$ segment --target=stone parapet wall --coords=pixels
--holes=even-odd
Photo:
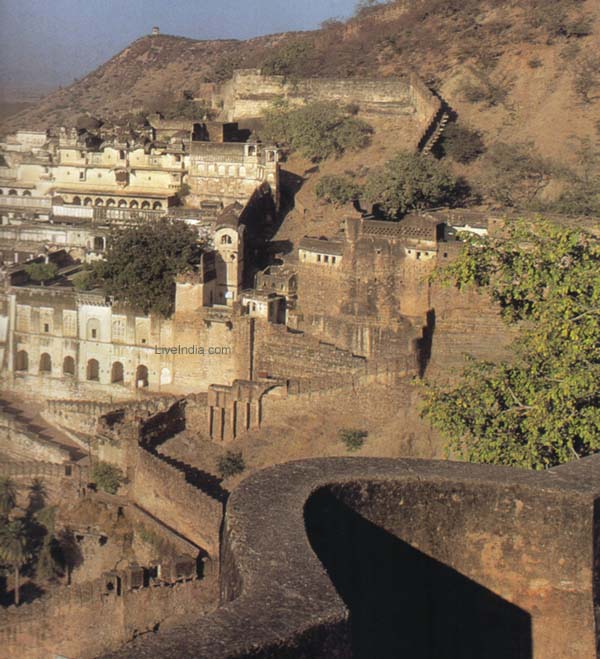
[[[139,634],[150,632],[158,625],[164,627],[185,621],[211,608],[218,597],[215,577],[173,584],[161,583],[119,594],[117,590],[107,591],[105,583],[101,580],[61,588],[31,603],[16,607],[12,606],[0,612],[0,643],[7,656],[22,659],[45,659],[58,655],[83,659],[91,659],[99,654],[115,650]]]
[[[219,534],[223,511],[223,503],[186,481],[186,474],[159,457],[138,445],[135,466],[130,470],[131,480],[129,494],[132,500],[153,516],[165,521],[173,529],[198,546],[206,550],[212,558],[218,556]]]
[[[189,626],[147,638],[110,656],[114,659],[189,657],[233,658],[346,657],[361,647],[398,649],[397,656],[418,656],[425,643],[452,659],[468,656],[526,657],[530,659],[587,659],[596,655],[597,630],[594,615],[596,579],[592,569],[598,560],[596,510],[600,495],[600,459],[597,455],[570,466],[542,473],[494,466],[417,460],[334,458],[292,462],[259,472],[243,481],[229,500],[223,534],[220,608]],[[345,604],[335,588],[344,593]]]
[[[392,116],[415,115],[424,128],[429,125],[439,109],[439,100],[414,73],[405,78],[369,79],[340,79],[316,78],[287,81],[284,76],[272,76],[262,75],[259,69],[237,70],[231,80],[223,84],[213,97],[213,104],[223,103],[225,119],[234,121],[260,117],[276,99],[285,99],[294,105],[317,101],[331,101],[341,105],[358,104],[361,112],[367,115]]]

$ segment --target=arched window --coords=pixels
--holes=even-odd
[[[159,201],[155,202],[154,201],[153,208],[155,210],[160,210],[162,209],[162,205],[161,202],[157,202]]]
[[[87,323],[87,330],[86,335],[88,340],[100,340],[100,324],[98,319],[94,318],[90,318]]]
[[[104,204],[104,202],[102,198],[96,198],[95,202],[95,206],[103,206]]]
[[[31,196],[31,192],[29,190],[25,190],[22,192],[22,196],[26,197],[30,197]]]
[[[75,363],[74,358],[70,356],[66,356],[63,361],[63,375],[75,375]]]
[[[226,234],[222,236],[221,240],[221,244],[232,244],[233,241],[232,240],[231,236],[230,236]]]
[[[124,368],[122,362],[114,362],[111,369],[111,383],[122,383],[124,379]]]
[[[139,365],[136,370],[136,387],[141,388],[148,387],[148,368],[144,365]]]
[[[75,205],[81,205],[81,199],[79,196],[75,196],[74,198],[73,196],[72,204]]]
[[[135,209],[133,208],[138,208],[139,205],[137,201],[136,200],[132,200],[130,203],[130,208]]]
[[[15,361],[15,371],[28,371],[28,353],[23,350],[16,352]]]
[[[87,206],[92,206],[93,204],[93,202],[91,198],[87,197],[84,200],[84,205]]]
[[[141,208],[144,209],[149,209],[150,207],[150,202],[146,201],[143,201],[141,205]]]
[[[95,359],[90,359],[87,364],[86,379],[90,381],[99,381],[99,362]]]
[[[108,207],[115,206],[115,202],[116,203],[114,199],[108,199],[106,203],[107,208]]]
[[[39,370],[40,372],[51,373],[52,367],[51,356],[47,353],[42,353],[40,357]]]
[[[8,193],[9,196],[17,196],[17,191],[13,189],[10,189]]]
[[[121,208],[127,207],[127,201],[123,199],[122,199],[118,201],[118,207]]]

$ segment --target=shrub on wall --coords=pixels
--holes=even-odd
[[[110,494],[116,494],[120,486],[125,480],[123,472],[119,467],[103,461],[98,461],[93,467],[91,474],[92,481],[101,489]]]

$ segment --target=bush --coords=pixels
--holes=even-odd
[[[120,486],[125,480],[122,470],[118,467],[109,463],[103,461],[99,461],[93,466],[91,477],[92,481],[101,489],[110,494],[116,494]]]
[[[338,434],[340,440],[346,447],[349,452],[357,451],[362,447],[368,435],[368,431],[353,429],[341,429]]]
[[[316,187],[316,195],[317,197],[335,205],[345,205],[358,199],[361,193],[361,188],[349,176],[335,176],[324,176],[318,183]]]
[[[364,187],[364,195],[367,201],[378,207],[391,217],[397,217],[413,209],[425,209],[450,203],[455,199],[458,192],[458,182],[451,174],[445,164],[425,155],[408,152],[400,152],[382,167],[370,173]]]
[[[482,162],[482,173],[479,178],[479,184],[483,192],[489,195],[499,203],[509,206],[517,206],[524,207],[532,203],[536,196],[549,182],[556,169],[555,165],[541,156],[530,143],[507,144],[499,142],[489,148]]]
[[[464,163],[469,163],[476,159],[485,151],[485,147],[481,133],[477,131],[460,124],[452,123],[446,129],[442,135],[440,143],[440,148],[446,156],[447,155],[457,162]]]
[[[314,162],[326,159],[331,156],[340,156],[345,150],[357,150],[366,146],[369,142],[372,129],[368,124],[348,114],[333,102],[318,102],[298,108],[290,109],[287,104],[279,102],[264,115],[263,138],[286,145],[291,149]]]
[[[53,279],[58,274],[58,267],[53,263],[32,263],[25,266],[25,271],[31,280],[39,282],[44,282]]]
[[[222,477],[226,478],[243,472],[245,468],[245,462],[241,451],[234,451],[228,450],[224,455],[220,456],[217,462],[217,468]]]
[[[261,72],[265,75],[280,75],[297,77],[302,75],[304,62],[313,49],[313,45],[306,41],[293,41],[291,42],[286,42],[266,58],[261,68]]]
[[[470,103],[483,103],[489,107],[494,107],[503,103],[506,99],[508,95],[508,91],[504,86],[497,85],[486,79],[482,79],[476,82],[466,82],[462,85],[461,89],[464,99]]]

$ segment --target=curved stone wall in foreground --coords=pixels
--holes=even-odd
[[[600,456],[541,473],[498,467],[432,461],[344,458],[297,461],[264,470],[244,480],[229,499],[223,532],[221,587],[223,606],[193,624],[145,638],[111,655],[111,659],[212,659],[240,657],[301,657],[312,658],[409,656],[415,658],[514,657],[520,659],[589,659],[596,655],[595,599],[598,586],[598,504],[600,497]]]

